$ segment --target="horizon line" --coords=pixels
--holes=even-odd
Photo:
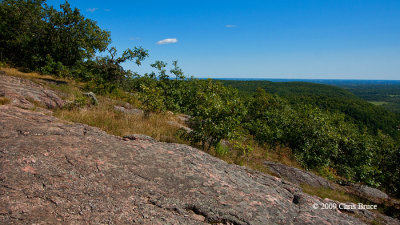
[[[198,76],[194,76],[195,78],[202,79],[215,79],[222,80],[226,79],[231,80],[275,80],[350,80],[369,81],[399,81],[400,83],[400,79],[375,79],[377,78],[372,79],[352,78],[271,78],[249,77],[243,78],[245,77],[212,77]]]

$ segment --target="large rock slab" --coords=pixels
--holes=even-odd
[[[29,80],[17,77],[9,76],[5,75],[4,73],[0,73],[0,97],[5,97],[11,99],[11,104],[25,109],[30,109],[34,107],[36,103],[40,105],[49,109],[52,109],[63,106],[66,103],[59,97],[53,91],[45,89],[40,85]]]
[[[0,110],[0,224],[123,224],[201,224],[212,223],[235,224],[362,224],[361,221],[337,210],[314,209],[313,204],[322,204],[328,201],[302,193],[298,186],[278,178],[264,174],[239,166],[228,164],[201,151],[185,145],[126,139],[106,134],[99,129],[80,124],[67,123],[46,115],[8,105],[1,105]]]
[[[389,196],[385,193],[375,188],[370,187],[365,185],[359,184],[350,184],[350,188],[358,195],[371,201],[380,203],[385,201],[389,199]]]
[[[279,163],[269,161],[265,161],[264,163],[269,169],[272,172],[280,177],[285,179],[293,183],[298,184],[306,184],[315,187],[323,187],[333,189],[335,189],[333,185],[326,179],[316,175],[310,172],[302,170],[292,167]]]
[[[139,109],[133,108],[124,108],[126,107],[116,105],[115,107],[114,105],[114,110],[124,113],[134,115],[140,115],[140,116],[144,115],[144,111]]]

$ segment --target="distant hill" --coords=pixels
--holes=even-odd
[[[350,91],[340,87],[323,84],[304,82],[274,82],[262,80],[261,81],[253,80],[243,81],[245,80],[217,80],[225,84],[238,89],[242,97],[246,98],[252,95],[257,88],[264,88],[268,93],[277,94],[282,97],[287,99],[291,104],[311,104],[332,112],[341,112],[346,114],[349,120],[353,120],[361,128],[365,126],[373,132],[376,133],[378,129],[393,136],[398,135],[398,127],[400,124],[400,115],[389,111],[381,107],[368,102],[362,99]]]
[[[363,99],[373,104],[381,106],[386,109],[393,112],[400,113],[400,83],[379,83],[375,84],[361,84],[357,85],[351,84],[345,84],[337,85],[353,93]]]
[[[234,79],[229,78],[223,81],[224,83],[228,83],[232,86],[239,88],[244,91],[251,92],[255,85],[268,86],[274,92],[284,95],[287,91],[294,92],[300,87],[292,84],[297,83],[308,83],[328,85],[342,88],[363,99],[375,105],[380,106],[388,110],[396,113],[400,113],[400,80],[357,80],[323,79],[266,79],[262,80],[252,79]],[[334,89],[329,88],[324,91],[324,93],[329,92]],[[289,91],[285,87],[295,88]],[[283,87],[283,89],[276,90],[276,87]],[[312,85],[312,89],[316,88],[316,85]],[[303,84],[302,87],[311,85]],[[341,89],[338,93],[343,94]],[[300,90],[301,93],[306,90]],[[235,83],[238,81],[242,83]],[[253,82],[259,83],[257,85]]]
[[[322,84],[313,83],[296,81],[297,82],[282,82],[260,81],[253,80],[249,81],[225,80],[218,80],[226,85],[236,88],[244,94],[252,95],[255,90],[260,87],[264,89],[268,92],[282,96],[298,95],[305,96],[316,96],[314,95],[329,97],[341,97],[354,99],[358,99],[356,95],[348,91],[338,87]]]

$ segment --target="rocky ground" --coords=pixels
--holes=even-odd
[[[0,71],[0,97],[5,97],[11,99],[13,105],[26,109],[31,109],[39,105],[45,108],[52,109],[63,106],[65,104],[63,100],[52,91],[44,88],[40,85],[29,80],[22,78],[10,76],[6,75],[3,71]]]
[[[110,135],[96,128],[81,124],[69,123],[43,113],[17,107],[22,100],[14,101],[15,95],[20,99],[30,95],[28,83],[20,81],[11,88],[20,90],[17,94],[7,95],[13,100],[7,105],[0,105],[0,224],[205,224],[209,223],[232,224],[363,224],[363,221],[337,209],[321,209],[322,204],[333,201],[308,195],[302,192],[299,186],[282,179],[239,166],[228,164],[197,149],[185,145],[156,142],[150,138],[134,135],[123,138]],[[387,224],[397,224],[398,221],[382,216]],[[5,82],[16,82],[12,79],[3,79],[3,87],[9,87]],[[37,101],[44,103],[49,100],[38,97]],[[32,89],[37,94],[41,92],[36,89]]]

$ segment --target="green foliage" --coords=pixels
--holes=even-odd
[[[336,85],[350,91],[361,98],[369,102],[380,102],[382,107],[390,111],[400,113],[400,83],[395,81],[390,83],[384,82],[386,83],[370,84],[352,84],[354,83],[346,84],[334,84]]]
[[[133,50],[129,49],[125,50],[121,56],[117,58],[117,51],[115,47],[108,48],[109,55],[102,57],[96,57],[96,59],[92,61],[91,60],[81,64],[83,71],[88,73],[87,77],[90,79],[100,79],[108,83],[122,83],[126,78],[134,76],[131,71],[125,71],[120,64],[125,62],[134,60],[137,65],[141,65],[141,61],[145,59],[148,55],[147,51],[140,47],[139,48],[135,47]]]
[[[310,169],[322,170],[325,168],[332,168],[336,170],[338,174],[352,181],[363,182],[372,186],[379,186],[388,176],[384,173],[389,172],[393,173],[393,168],[388,168],[381,165],[389,163],[389,158],[384,157],[393,157],[393,151],[397,146],[391,137],[382,133],[377,137],[365,131],[360,131],[358,127],[345,119],[345,115],[322,110],[314,106],[308,105],[292,105],[276,96],[269,95],[262,89],[258,89],[248,107],[249,111],[246,120],[246,126],[250,132],[260,143],[272,145],[277,144],[285,145],[289,147],[293,150],[295,156],[304,167]],[[389,183],[394,183],[393,179],[389,178]],[[393,143],[386,147],[384,143]],[[383,138],[385,141],[376,142]]]
[[[34,0],[30,1],[20,0],[2,0],[0,4],[0,60],[12,62],[12,64],[38,71],[42,70],[49,72],[60,69],[59,67],[65,66],[70,69],[77,63],[83,60],[93,57],[96,51],[103,51],[108,45],[110,41],[110,34],[98,27],[94,21],[86,18],[80,13],[78,9],[71,9],[70,5],[67,1],[60,5],[60,11],[46,5],[46,1],[42,0]]]
[[[315,168],[329,165],[330,161],[330,156],[338,153],[335,150],[335,145],[330,138],[333,127],[328,124],[327,116],[317,109],[310,106],[303,106],[302,109],[295,110],[288,105],[278,97],[274,97],[268,94],[262,89],[258,89],[252,102],[249,107],[248,121],[247,126],[250,131],[260,143],[264,143],[273,144],[278,143],[286,145],[294,150],[297,159],[307,168]]]
[[[107,82],[104,80],[100,78],[93,78],[93,79],[86,83],[85,88],[86,90],[91,91],[97,94],[100,94],[105,95],[113,92],[118,89],[118,85],[114,83]]]
[[[292,106],[309,104],[330,112],[335,113],[339,112],[345,114],[347,120],[358,125],[361,130],[366,126],[371,134],[376,134],[380,129],[394,138],[399,138],[400,133],[398,129],[400,122],[400,114],[396,114],[388,111],[379,106],[376,106],[365,101],[348,91],[342,88],[328,85],[302,82],[282,82],[260,81],[221,81],[226,85],[238,88],[241,96],[248,99],[254,92],[257,88],[261,88],[273,94],[277,94],[288,101]],[[391,93],[396,94],[395,90],[390,89]]]
[[[50,55],[46,55],[45,65],[40,68],[40,72],[44,74],[52,74],[57,76],[58,77],[64,77],[68,75],[69,73],[69,71],[60,61],[56,62],[53,59]]]
[[[318,169],[318,174],[329,179],[329,180],[336,181],[338,180],[337,172],[333,168],[327,167],[322,167]]]
[[[170,70],[170,71],[174,76],[175,74],[175,80],[181,80],[185,79],[185,78],[184,74],[182,70],[178,65],[178,61],[173,61],[173,66],[175,67]]]
[[[202,145],[204,149],[209,149],[213,146],[214,147],[223,139],[232,137],[235,130],[240,124],[245,111],[244,107],[239,98],[236,90],[225,87],[221,84],[213,82],[210,80],[195,80],[192,83],[186,97],[187,108],[193,117],[192,118],[190,123],[193,130],[191,134],[193,142],[198,142]]]
[[[382,173],[378,175],[383,187],[391,193],[396,193],[398,198],[400,195],[400,167],[398,166],[400,162],[400,144],[398,139],[397,143],[389,136],[379,132],[376,139],[374,140],[379,148],[374,149],[376,150],[373,155],[373,165],[379,168]]]
[[[181,107],[184,105],[183,100],[183,95],[185,91],[185,87],[184,86],[186,82],[184,81],[185,77],[181,69],[178,65],[178,61],[172,61],[173,68],[169,71],[173,74],[169,75],[167,74],[167,70],[166,68],[168,64],[162,61],[157,61],[150,65],[157,70],[157,74],[154,72],[150,74],[147,74],[147,77],[157,80],[157,86],[162,89],[164,97],[163,101],[166,109],[173,111],[182,111]],[[176,77],[173,80],[171,77],[171,75]]]
[[[254,150],[252,146],[243,141],[237,140],[231,140],[232,148],[232,150],[236,152],[236,157],[240,157],[244,156],[245,157],[249,154]]]
[[[188,82],[184,80],[185,76],[175,60],[173,63],[174,67],[170,71],[175,77],[175,79],[170,79],[170,75],[167,74],[167,63],[161,61],[157,61],[150,66],[157,69],[157,73],[154,72],[140,76],[136,74],[127,75],[123,76],[123,82],[120,82],[120,87],[129,92],[136,92],[139,99],[142,103],[142,106],[147,116],[152,112],[158,112],[166,110],[177,111],[183,111],[184,104],[183,99],[186,91],[185,86]],[[147,55],[147,51],[144,51]]]
[[[158,87],[154,85],[150,85],[142,84],[141,87],[141,92],[139,92],[138,97],[142,104],[141,107],[144,111],[144,115],[147,119],[148,118],[151,112],[159,112],[164,111],[165,108],[163,100],[162,90]]]
[[[332,97],[340,97],[350,99],[356,99],[357,97],[352,93],[341,88],[322,84],[309,83],[305,82],[274,82],[262,80],[243,81],[233,80],[220,80],[224,84],[236,88],[240,91],[242,96],[251,96],[257,88],[263,89],[270,93],[279,94],[281,97],[297,95],[304,96],[312,96],[314,95]]]
[[[229,154],[230,150],[228,146],[224,145],[219,142],[216,146],[215,149],[216,154],[219,156],[224,156]]]

